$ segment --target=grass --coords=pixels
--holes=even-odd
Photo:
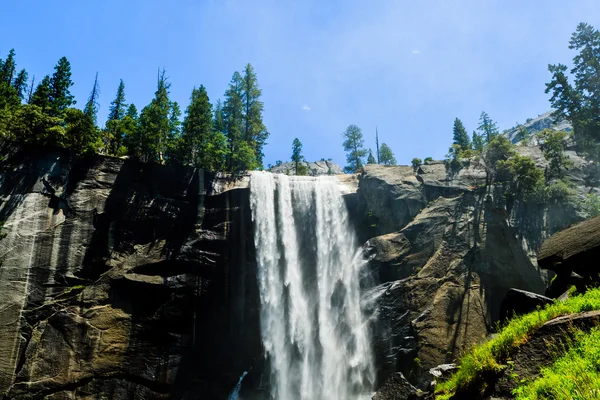
[[[537,379],[514,390],[513,394],[520,400],[555,399],[564,399],[583,400],[600,399],[600,328],[596,327],[588,333],[577,331],[571,346],[567,352],[556,360],[552,366],[541,370],[541,374]]]
[[[500,331],[496,337],[484,344],[473,348],[462,358],[458,371],[446,381],[438,384],[436,388],[436,398],[440,400],[450,399],[456,392],[469,393],[482,393],[486,388],[487,377],[499,374],[508,366],[511,356],[520,345],[526,343],[532,333],[546,322],[554,318],[568,314],[600,309],[600,289],[593,289],[584,294],[570,298],[563,302],[556,302],[534,312],[513,319]]]

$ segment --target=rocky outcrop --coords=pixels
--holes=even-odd
[[[418,398],[417,393],[417,389],[406,380],[402,373],[396,373],[391,376],[377,393],[373,396],[372,400],[414,400]]]
[[[307,175],[311,176],[345,174],[343,168],[331,160],[320,160],[322,161],[310,162],[303,161],[298,163],[306,167]],[[290,175],[296,175],[296,164],[293,162],[286,162],[273,166],[268,169],[269,172]]]
[[[79,398],[141,399],[192,398],[221,399],[226,397],[241,371],[261,356],[255,272],[246,176],[239,179],[207,173],[200,170],[149,165],[107,157],[95,157],[73,163],[67,154],[57,152],[17,156],[2,165],[0,184],[2,202],[0,211],[6,236],[0,243],[2,262],[0,269],[0,390],[9,399],[45,398],[52,399]]]
[[[555,234],[544,242],[540,250],[538,257],[538,263],[541,268],[548,269],[553,271],[560,275],[570,275],[572,271],[580,275],[585,276],[597,275],[599,271],[596,263],[600,256],[600,217],[596,217],[572,226],[562,231]]]
[[[526,314],[536,310],[538,308],[542,308],[547,305],[552,303],[553,299],[547,297],[539,294],[517,289],[511,288],[506,295],[501,304],[500,309],[500,322],[503,323],[515,316]]]

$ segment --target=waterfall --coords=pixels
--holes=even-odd
[[[228,398],[228,400],[239,400],[239,394],[241,387],[242,382],[244,378],[247,374],[249,372],[245,371],[244,371],[240,377],[236,385],[230,394]]]
[[[271,379],[271,398],[279,400],[318,400],[335,399],[354,400],[370,395],[374,378],[374,370],[367,327],[360,306],[359,273],[365,262],[349,220],[345,204],[335,177],[291,177],[263,172],[253,172],[250,180],[252,216],[255,228],[255,244],[258,269],[257,277],[261,300],[261,332],[264,349],[269,360]]]

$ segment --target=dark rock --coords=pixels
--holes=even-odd
[[[597,266],[598,260],[600,257],[600,216],[599,216],[572,226],[562,231],[555,234],[544,242],[538,255],[538,265],[542,268],[551,270],[563,276],[567,276],[573,271],[580,275],[585,277],[592,276],[597,276],[600,271]]]
[[[575,286],[576,290],[581,293],[585,291],[588,284],[593,283],[588,279],[584,278],[575,272],[571,272],[571,273],[565,276],[564,274],[556,274],[548,288],[546,289],[545,294],[547,297],[554,298],[562,298],[563,294],[570,290],[571,286]]]
[[[409,383],[402,373],[394,373],[383,385],[372,398],[374,400],[408,400],[417,399],[417,389]]]
[[[551,298],[538,294],[522,290],[511,288],[507,293],[500,307],[500,321],[503,322],[517,315],[522,315],[534,311],[537,307],[542,307],[553,302]]]

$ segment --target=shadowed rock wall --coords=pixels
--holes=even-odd
[[[236,180],[194,169],[157,166],[99,156],[72,164],[68,155],[59,153],[31,154],[5,162],[0,179],[1,211],[6,237],[0,243],[0,338],[0,391],[7,399],[46,398],[130,399],[195,398],[222,399],[235,384],[239,373],[260,356],[260,338],[258,328],[258,305],[247,177]]]

